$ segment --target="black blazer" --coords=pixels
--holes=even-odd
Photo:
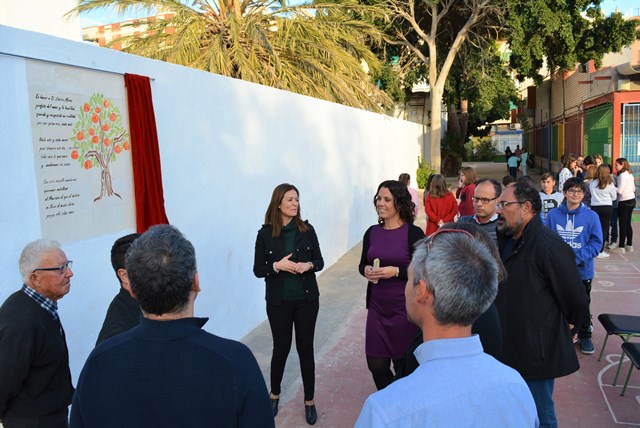
[[[265,223],[259,231],[256,239],[253,271],[256,277],[265,278],[266,288],[265,298],[268,304],[280,305],[282,301],[284,286],[284,272],[276,273],[273,268],[273,264],[286,256],[282,236],[276,238],[272,237],[272,226]],[[290,260],[297,262],[313,262],[314,268],[300,275],[302,281],[307,302],[318,299],[319,293],[315,272],[322,270],[324,266],[324,262],[314,228],[305,220],[309,231],[302,233],[297,231],[294,243],[294,253]]]

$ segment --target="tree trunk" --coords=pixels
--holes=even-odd
[[[430,156],[429,163],[432,168],[439,172],[441,171],[441,106],[443,90],[435,86],[431,86],[430,99],[430,105],[431,118],[429,134],[430,132]]]
[[[101,191],[99,196],[94,199],[94,203],[95,202],[101,199],[106,196],[110,196],[114,195],[121,199],[122,199],[120,195],[113,191],[112,185],[112,181],[108,161],[105,166],[101,172]]]

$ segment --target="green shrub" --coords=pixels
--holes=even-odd
[[[435,174],[437,172],[435,169],[431,168],[429,164],[424,160],[418,157],[418,168],[416,172],[416,183],[420,189],[425,189],[428,178],[431,174]]]
[[[487,137],[475,138],[472,139],[475,152],[474,159],[481,161],[491,161],[496,153],[495,145],[490,136],[485,136]]]

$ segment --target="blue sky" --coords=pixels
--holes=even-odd
[[[80,17],[82,27],[107,24],[126,20],[132,18],[149,16],[149,14],[145,12],[136,14],[118,15],[115,11],[110,8],[106,9],[102,9],[98,11],[94,11],[89,14],[84,14]],[[624,14],[628,13],[630,14],[634,8],[640,8],[639,0],[605,0],[602,4],[602,9],[606,16],[607,15],[615,11],[616,7]]]
[[[627,13],[631,13],[633,8],[640,9],[640,2],[637,0],[605,0],[601,5],[603,12],[607,15],[615,11],[617,7],[624,15]]]

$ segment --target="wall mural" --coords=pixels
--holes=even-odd
[[[71,137],[75,148],[71,153],[71,158],[78,161],[81,168],[88,170],[94,167],[99,167],[101,171],[101,187],[100,194],[95,198],[94,202],[105,197],[116,196],[121,199],[120,195],[113,190],[111,174],[109,164],[116,161],[117,156],[123,151],[130,151],[129,135],[122,122],[122,115],[113,100],[105,98],[102,94],[96,93],[90,98],[89,102],[84,103],[80,112]]]
[[[70,242],[127,229],[135,229],[135,209],[126,95],[123,76],[38,61],[27,61],[27,70],[32,139],[42,236],[56,239],[62,242]]]

